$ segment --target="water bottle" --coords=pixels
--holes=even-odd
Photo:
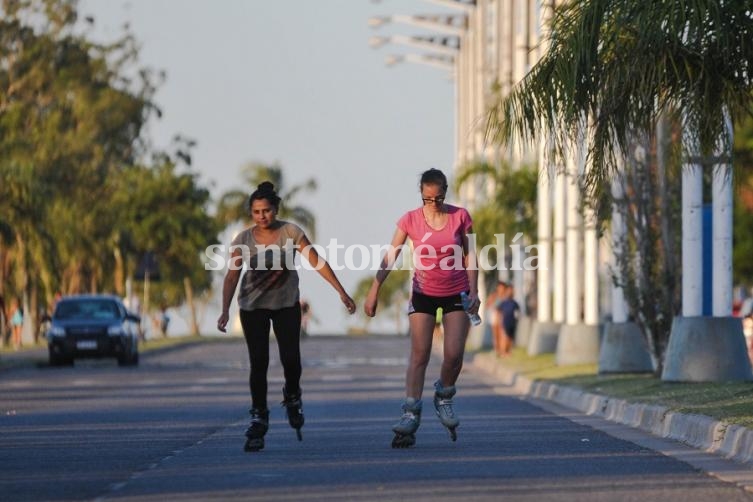
[[[460,294],[461,298],[461,302],[464,310],[465,310],[472,325],[475,326],[481,324],[482,320],[478,314],[472,314],[469,312],[470,304],[470,299],[466,292],[461,292]]]

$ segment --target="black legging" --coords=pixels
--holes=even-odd
[[[297,302],[294,306],[277,310],[259,309],[250,311],[240,310],[240,318],[248,350],[251,369],[250,370],[249,383],[252,401],[252,407],[258,409],[267,409],[267,373],[269,362],[269,344],[270,322],[272,324],[277,341],[280,358],[284,372],[286,391],[290,394],[300,392],[300,381],[302,370],[300,352],[301,307]]]

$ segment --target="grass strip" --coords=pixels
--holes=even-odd
[[[554,354],[547,354],[531,356],[522,348],[515,348],[511,355],[501,359],[501,364],[532,380],[546,381],[577,388],[593,393],[623,399],[629,402],[660,405],[680,413],[705,415],[728,423],[753,428],[753,382],[692,383],[666,382],[651,374],[609,374],[599,375],[597,364],[586,365],[556,366]]]

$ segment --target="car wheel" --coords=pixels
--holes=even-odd
[[[139,356],[138,352],[130,355],[126,355],[118,357],[118,362],[119,366],[137,366],[139,361]]]

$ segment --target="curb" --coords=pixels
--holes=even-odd
[[[741,426],[715,420],[707,416],[674,412],[663,406],[633,403],[624,400],[587,392],[575,388],[542,381],[533,381],[508,368],[501,365],[495,355],[490,353],[475,354],[472,360],[473,366],[494,377],[502,383],[511,387],[516,393],[529,397],[551,401],[563,406],[580,412],[639,429],[659,437],[675,440],[698,449],[740,462],[750,462],[753,458],[753,431]]]

